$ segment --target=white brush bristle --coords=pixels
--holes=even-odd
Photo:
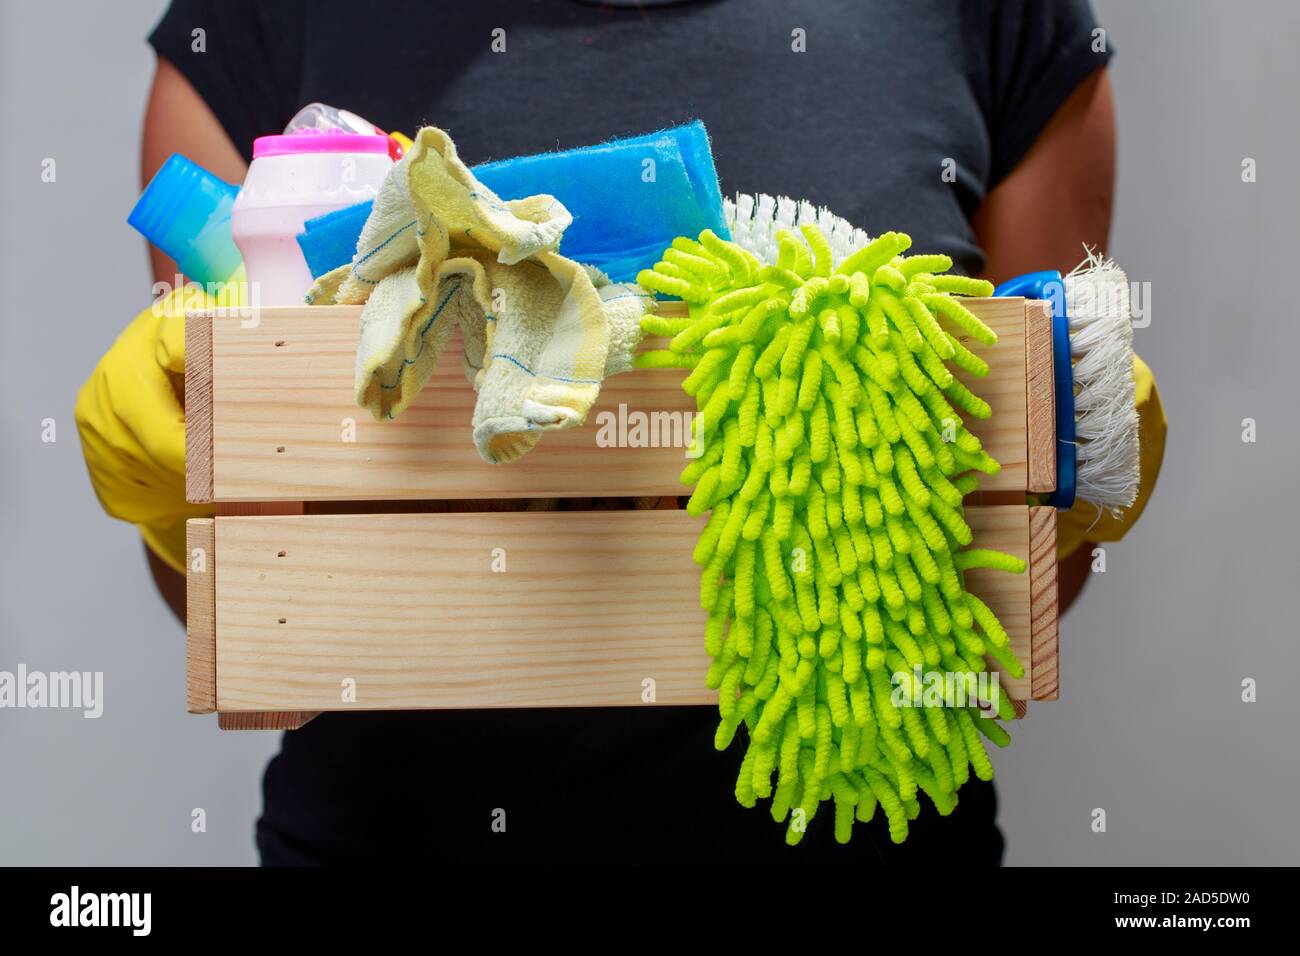
[[[803,223],[815,223],[827,238],[832,251],[833,261],[837,265],[849,254],[871,240],[867,233],[823,207],[781,196],[737,194],[735,198],[724,200],[724,218],[731,231],[733,241],[769,265],[776,263],[778,249],[775,233],[779,228],[796,232]]]
[[[1077,498],[1102,506],[1116,515],[1135,501],[1140,477],[1138,423],[1135,400],[1133,332],[1128,279],[1116,263],[1089,250],[1088,257],[1064,279],[1069,319],[1074,382],[1077,455]]]

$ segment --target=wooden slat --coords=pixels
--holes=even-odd
[[[1031,622],[1032,698],[1036,700],[1057,700],[1059,696],[1058,649],[1059,634],[1058,619],[1058,572],[1056,528],[1057,516],[1056,509],[1049,507],[1030,508],[1030,600]]]
[[[231,562],[218,587],[227,612],[219,646],[222,662],[218,709],[362,709],[640,704],[643,679],[654,679],[659,704],[703,703],[713,696],[704,688],[703,617],[695,603],[699,575],[689,556],[700,523],[681,512],[646,512],[380,515],[221,519],[223,551]],[[342,681],[356,681],[356,705],[342,703]],[[496,547],[507,571],[491,571]]]
[[[1026,701],[1031,695],[1030,581],[1028,573],[1017,575],[991,569],[970,569],[964,573],[966,586],[993,610],[1008,633],[1012,651],[1025,666],[1025,676],[1018,678],[1010,677],[999,663],[989,658],[990,667],[998,672],[1001,689],[1016,701]],[[998,505],[966,508],[966,519],[974,535],[973,546],[996,549],[1020,557],[1028,563],[1030,556],[1028,509],[1022,505]]]
[[[217,519],[220,550],[217,708],[222,712],[638,705],[651,679],[658,704],[708,704],[717,699],[702,683],[709,661],[703,651],[704,615],[697,603],[699,569],[689,559],[701,522],[680,511],[616,511],[612,512],[343,515]],[[968,580],[1006,625],[1016,654],[1029,660],[1029,576],[971,570]],[[1023,506],[970,509],[967,516],[980,544],[1028,557],[1028,512]],[[1011,697],[1027,696],[1028,678],[1002,682]],[[342,690],[346,679],[355,680],[356,702],[343,702]],[[505,561],[505,572],[493,572],[493,559]]]
[[[1055,491],[1057,477],[1056,471],[1055,398],[1051,311],[1049,302],[1029,299],[1025,304],[1026,344],[1026,424],[1028,473],[1026,489],[1033,493]]]
[[[216,709],[215,568],[216,555],[213,518],[187,519],[186,526],[186,695],[188,712],[196,714],[212,713]],[[201,550],[202,570],[196,570],[197,550]]]
[[[213,501],[213,493],[212,316],[206,312],[188,312],[185,323],[186,354],[184,379],[186,442],[186,500],[195,503],[207,503]]]
[[[471,421],[475,395],[462,372],[458,332],[454,336],[436,371],[411,407],[395,420],[377,422],[353,400],[358,307],[329,307],[263,309],[254,328],[246,318],[218,313],[213,321],[213,492],[217,501],[624,496],[676,495],[683,491],[677,480],[686,460],[681,431],[695,407],[680,388],[680,375],[666,370],[637,370],[609,378],[584,427],[548,433],[521,461],[498,467],[481,462],[471,440]],[[1001,336],[998,345],[987,349],[970,342],[992,365],[989,377],[967,383],[993,406],[994,418],[968,424],[1003,466],[1000,475],[982,480],[983,490],[1026,490],[1024,299],[1018,299],[971,300],[970,305]],[[658,415],[657,422],[666,425],[665,443],[672,445],[674,424],[679,438],[675,447],[601,447],[603,422],[618,422],[622,405],[625,440],[628,415]]]
[[[222,712],[218,714],[218,725],[220,730],[265,730],[288,731],[299,729],[317,716],[318,712],[307,712],[287,711],[285,712]]]
[[[1023,492],[1027,486],[1028,476],[1026,422],[1026,349],[1025,300],[1021,298],[992,298],[962,301],[998,334],[998,343],[991,348],[983,346],[953,326],[947,326],[965,346],[988,361],[990,370],[986,377],[976,377],[953,366],[954,375],[976,394],[987,401],[992,410],[991,418],[981,421],[968,417],[965,424],[982,442],[986,451],[1001,463],[1001,470],[996,476],[980,476],[980,490],[986,492]]]

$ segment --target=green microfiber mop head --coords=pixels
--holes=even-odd
[[[988,689],[988,654],[1012,674],[1024,674],[994,613],[964,587],[964,571],[975,566],[1023,573],[1022,559],[968,546],[973,538],[961,504],[982,473],[1000,469],[959,416],[989,417],[990,407],[955,379],[945,362],[982,376],[989,367],[962,342],[995,343],[996,336],[958,297],[991,293],[988,282],[943,274],[952,264],[946,255],[903,255],[911,244],[906,234],[887,232],[838,260],[818,225],[804,222],[799,232],[778,228],[773,263],[705,230],[698,241],[680,237],[638,281],[644,288],[688,301],[689,318],[646,317],[644,331],[672,337],[668,348],[639,355],[638,366],[691,369],[682,386],[697,402],[694,436],[702,453],[683,471],[682,483],[695,485],[687,511],[710,515],[693,553],[702,567],[701,602],[708,614],[705,642],[713,661],[706,682],[721,693],[716,748],[726,749],[743,723],[749,738],[734,792],[747,808],[770,796],[773,819],[787,822],[787,843],[797,843],[822,802],[833,799],[835,839],[848,842],[854,820],[869,821],[879,804],[894,842],[904,841],[924,791],[942,816],[951,813],[970,770],[987,781],[993,770],[979,735],[1005,746],[1009,736],[973,699],[935,701],[931,677],[947,677],[949,686]],[[1012,704],[994,686],[989,696],[1002,720],[1013,716]]]

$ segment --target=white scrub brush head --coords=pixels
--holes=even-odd
[[[775,233],[779,228],[797,232],[799,224],[815,223],[828,240],[832,251],[834,264],[838,265],[847,255],[871,241],[868,234],[824,207],[816,207],[812,203],[781,196],[737,194],[734,199],[724,199],[724,220],[732,233],[732,240],[767,264],[776,264],[778,248]]]
[[[1115,514],[1134,503],[1139,481],[1138,419],[1135,398],[1133,332],[1128,278],[1113,261],[1088,250],[1088,257],[1064,279],[1073,366],[1077,454],[1077,498],[1100,505]]]

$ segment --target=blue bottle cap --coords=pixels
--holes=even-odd
[[[174,259],[185,276],[203,285],[227,281],[241,265],[242,257],[231,236],[231,210],[238,190],[178,153],[172,155],[155,174],[126,220],[154,245]]]

